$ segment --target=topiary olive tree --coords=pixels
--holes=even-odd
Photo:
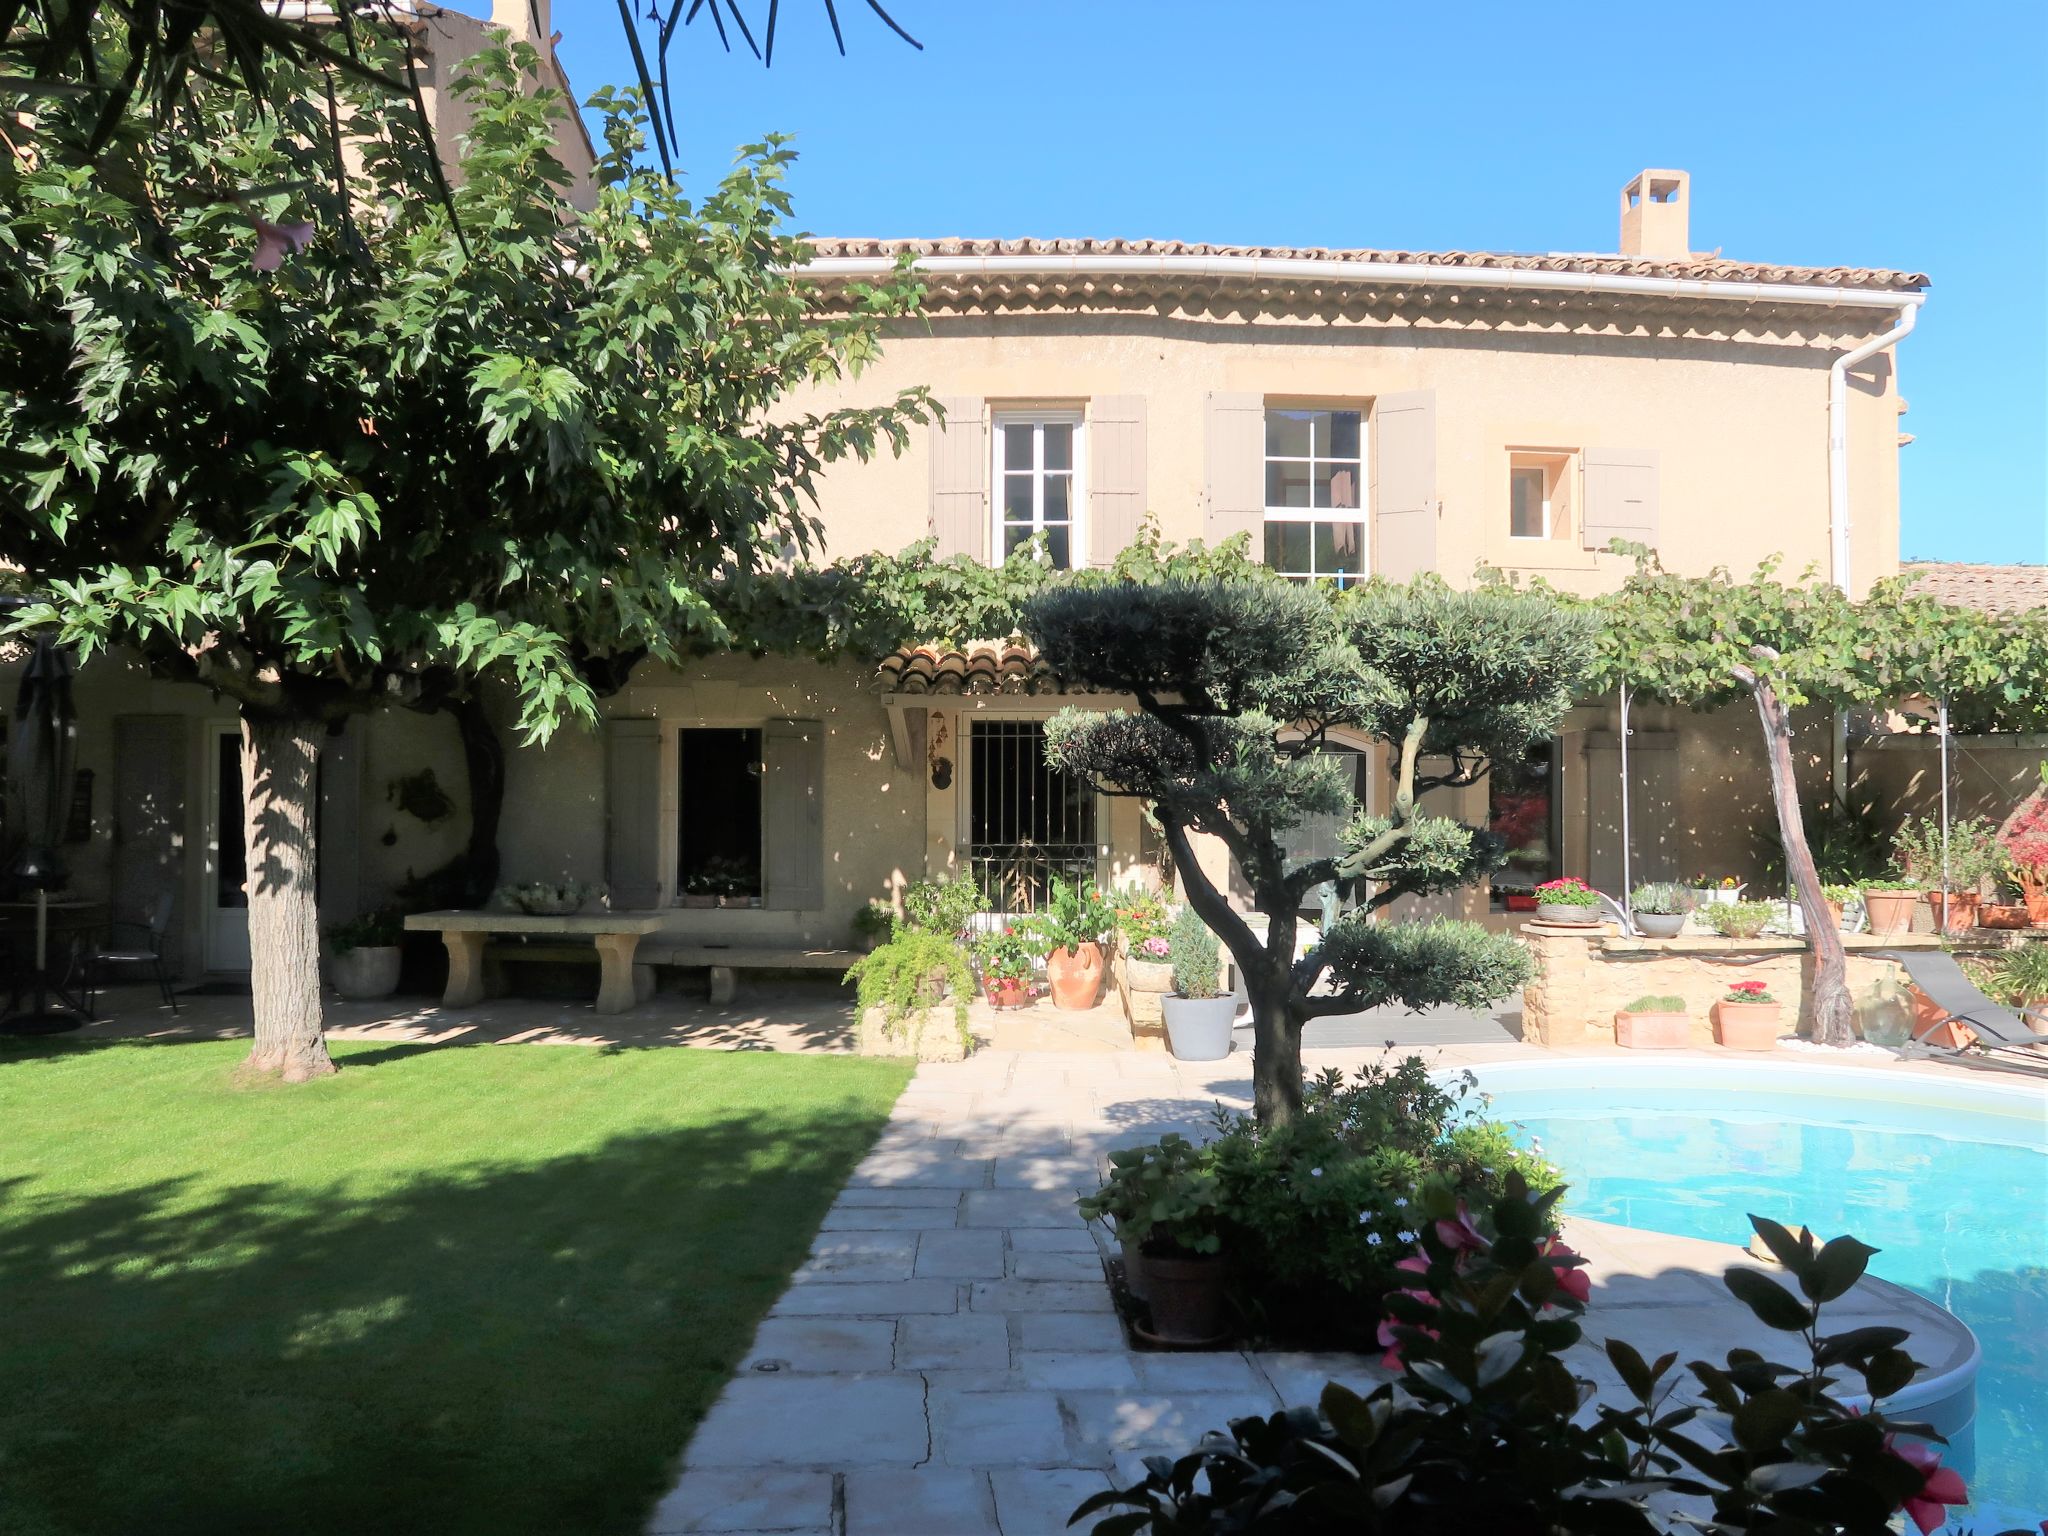
[[[1149,801],[1175,862],[1184,897],[1231,951],[1251,999],[1255,1040],[1255,1111],[1268,1124],[1294,1118],[1302,1094],[1301,1033],[1308,1020],[1385,1003],[1487,1005],[1523,983],[1527,956],[1515,939],[1463,922],[1380,923],[1377,916],[1398,897],[1452,891],[1500,867],[1506,850],[1487,830],[1419,811],[1424,792],[1480,783],[1492,762],[1551,732],[1592,660],[1594,619],[1544,597],[1499,589],[1459,592],[1428,576],[1404,587],[1375,581],[1338,596],[1272,579],[1057,589],[1027,603],[1024,628],[1065,683],[1133,696],[1138,712],[1062,712],[1048,726],[1048,749],[1060,764],[1105,792]],[[1385,744],[1393,789],[1385,812],[1367,815],[1354,806],[1335,757],[1322,750],[1339,730]],[[1261,937],[1200,868],[1189,839],[1198,832],[1222,841],[1267,925]],[[1297,959],[1298,913],[1308,892],[1331,880],[1363,890],[1361,901]],[[1283,837],[1309,817],[1354,812],[1340,855],[1290,860]]]

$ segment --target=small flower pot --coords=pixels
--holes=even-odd
[[[1670,914],[1637,912],[1633,914],[1635,923],[1645,936],[1660,938],[1670,938],[1680,934],[1686,922],[1686,914]]]
[[[1105,973],[1104,957],[1100,946],[1094,943],[1086,943],[1072,949],[1062,948],[1050,952],[1046,958],[1046,973],[1053,1004],[1059,1009],[1077,1011],[1093,1008],[1100,999]]]
[[[1863,897],[1872,935],[1878,937],[1894,937],[1910,932],[1913,912],[1918,900],[1917,892],[1902,890],[1865,890]]]
[[[2048,881],[2037,877],[2031,880],[2022,880],[2023,898],[2031,926],[2048,927]]]
[[[1936,932],[1955,933],[1964,931],[1975,925],[1980,900],[1977,893],[1929,891],[1925,896],[1934,917]]]
[[[330,964],[330,981],[336,993],[346,1000],[372,1000],[384,998],[396,991],[400,978],[402,948],[394,945],[356,947],[332,956]]]
[[[1031,989],[1028,981],[1013,979],[985,979],[984,990],[987,1000],[993,1008],[1000,1010],[1012,1010],[1027,1007],[1031,1001]]]
[[[1691,1021],[1686,1013],[1647,1012],[1635,1013],[1623,1010],[1615,1014],[1616,1044],[1628,1049],[1681,1049],[1691,1044]]]
[[[1142,1266],[1153,1322],[1152,1334],[1162,1342],[1182,1344],[1205,1343],[1216,1339],[1224,1332],[1226,1266],[1221,1256],[1165,1256],[1152,1251],[1143,1255]]]
[[[1845,920],[1845,904],[1840,901],[1824,899],[1823,903],[1830,915],[1830,920],[1834,928],[1839,931],[1846,931]]]
[[[2026,928],[2031,925],[2028,910],[2024,904],[2007,904],[1987,903],[1980,906],[1978,914],[1978,925],[1987,929],[2017,930]]]
[[[1162,1010],[1171,1054],[1184,1060],[1220,1060],[1231,1054],[1232,1030],[1237,1004],[1234,994],[1208,999],[1188,999],[1169,994],[1162,999]]]
[[[1715,1004],[1714,1013],[1717,1040],[1724,1048],[1741,1051],[1759,1052],[1775,1050],[1781,1032],[1782,1004],[1778,1002],[1760,1003],[1738,1003],[1724,1000]]]
[[[702,910],[716,908],[720,899],[715,896],[707,893],[685,893],[681,899],[681,904],[685,909]]]
[[[1601,920],[1598,908],[1594,906],[1539,903],[1537,910],[1537,920],[1545,923],[1574,926],[1596,926]]]

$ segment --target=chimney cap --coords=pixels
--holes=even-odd
[[[1681,169],[1642,169],[1623,188],[1620,195],[1620,254],[1658,260],[1684,260],[1690,258],[1689,221],[1689,174]]]

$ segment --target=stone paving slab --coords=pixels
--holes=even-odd
[[[913,1273],[922,1277],[964,1280],[1003,1278],[1009,1260],[1003,1231],[994,1229],[927,1230],[919,1237]]]
[[[799,1373],[840,1373],[884,1372],[892,1370],[897,1324],[895,1320],[859,1320],[840,1318],[768,1318],[761,1323],[752,1348],[739,1367],[742,1376],[762,1361],[780,1362],[785,1369]]]
[[[1099,1470],[1071,1469],[992,1470],[990,1477],[1000,1527],[1005,1536],[1046,1536],[1067,1530],[1067,1518],[1084,1499],[1109,1487],[1107,1475]]]
[[[687,1472],[656,1509],[648,1525],[650,1536],[679,1536],[683,1533],[732,1533],[828,1531],[833,1517],[834,1483],[832,1473],[764,1468],[710,1469]]]
[[[729,1383],[698,1429],[687,1450],[685,1464],[692,1470],[711,1467],[748,1468],[766,1465],[807,1466],[916,1466],[928,1460],[931,1450],[923,1383],[916,1375],[875,1373],[840,1376],[742,1376]]]
[[[996,1522],[994,1498],[987,1474],[980,1472],[933,1468],[908,1471],[850,1471],[845,1478],[845,1536],[1005,1536]]]
[[[933,1391],[930,1404],[936,1458],[945,1464],[963,1467],[1026,1466],[1058,1466],[1070,1461],[1068,1437],[1059,1399],[1053,1392],[1010,1391],[996,1392]]]
[[[1007,1370],[1010,1364],[1010,1346],[1006,1318],[972,1313],[940,1316],[907,1316],[898,1321],[894,1364],[897,1369],[907,1371],[955,1369]]]

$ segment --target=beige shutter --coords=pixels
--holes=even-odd
[[[1265,494],[1265,401],[1261,394],[1212,392],[1207,395],[1205,411],[1206,500],[1203,538],[1213,546],[1240,532],[1249,534],[1251,558],[1262,561]]]
[[[1145,512],[1147,435],[1146,404],[1143,396],[1107,396],[1091,401],[1086,420],[1085,469],[1088,503],[1086,563],[1099,567],[1112,565],[1118,554],[1136,538]]]
[[[937,541],[936,554],[940,559],[963,554],[975,560],[988,559],[991,516],[988,498],[991,444],[980,398],[949,398],[938,401],[945,413],[945,421],[930,425],[930,527]]]
[[[764,907],[781,910],[816,910],[823,905],[822,846],[823,728],[817,721],[784,720],[767,722],[763,730],[765,769],[762,803],[763,837]]]
[[[1439,509],[1436,486],[1436,407],[1433,389],[1379,396],[1372,412],[1373,439],[1371,461],[1374,554],[1372,572],[1404,582],[1423,572],[1436,570]]]
[[[640,718],[617,718],[606,721],[606,878],[613,910],[644,910],[656,907],[660,901],[663,863],[659,832],[661,738],[657,720]]]
[[[1658,540],[1658,456],[1655,451],[1588,449],[1584,451],[1584,503],[1582,519],[1584,548],[1606,551],[1611,541],[1618,538],[1656,548]]]

